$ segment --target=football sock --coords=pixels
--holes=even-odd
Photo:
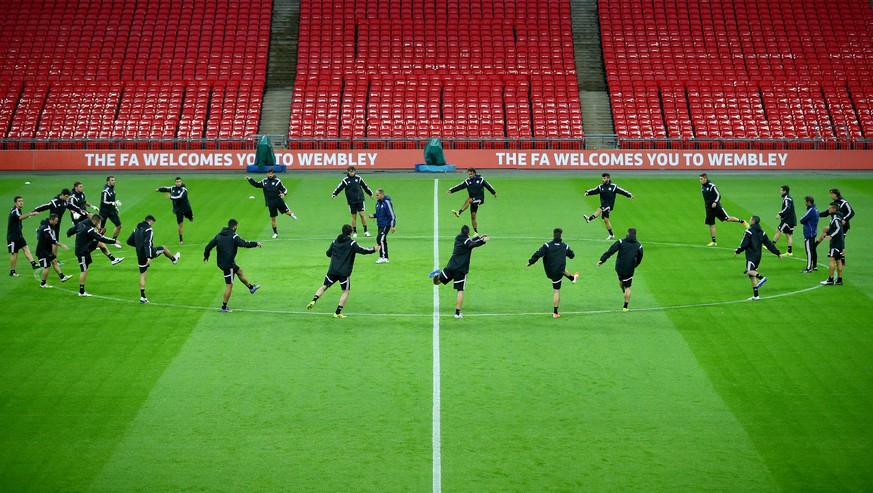
[[[757,279],[759,280],[763,279],[763,277],[759,272],[756,276]]]
[[[315,295],[312,300],[313,301],[315,302],[316,301],[320,298],[319,297],[318,295]]]
[[[81,294],[85,292],[85,286],[84,284],[80,284],[79,289],[79,293]]]
[[[626,309],[628,308],[628,302],[626,302],[623,304],[623,308]]]
[[[611,236],[613,236],[613,231],[612,229],[608,229],[608,234]]]
[[[793,247],[788,245],[787,250],[788,253],[792,253],[792,249]]]
[[[460,309],[456,309],[455,314],[458,315],[460,314]]]
[[[183,235],[180,234],[179,237],[179,241],[182,242],[183,240]]]
[[[368,229],[368,226],[364,225],[363,227],[363,231],[366,233]]]
[[[716,243],[716,237],[714,236],[712,236],[711,239],[713,243]]]
[[[223,301],[221,309],[222,308],[223,309],[227,309],[227,304],[228,303],[224,302]]]
[[[117,242],[117,236],[113,236],[113,240],[116,240]]]
[[[478,233],[478,229],[476,228],[474,228],[474,232],[477,233]]]
[[[277,227],[273,227],[272,229],[275,235],[276,233],[277,235]]]
[[[842,277],[840,276],[838,276],[836,281],[841,283],[842,281]]]
[[[339,304],[335,312],[336,314],[340,314],[343,308],[343,306]]]
[[[40,285],[42,286],[46,285],[47,281],[45,280],[41,280]]]
[[[110,253],[109,255],[108,253],[108,258],[112,261],[116,260],[115,259],[115,257]]]
[[[34,269],[38,268],[38,265],[36,261],[31,261],[31,265]]]
[[[247,288],[251,290],[253,286],[254,285],[250,284],[247,283],[245,284]]]
[[[59,278],[62,279],[66,276],[61,272],[61,273],[58,274]]]
[[[14,276],[16,273],[17,272],[13,269],[14,270],[10,270],[10,276]]]
[[[558,307],[556,306],[557,307],[553,307],[553,312],[554,314],[558,314]]]
[[[141,297],[145,298],[146,297],[145,290],[143,289],[140,290],[141,293]]]
[[[757,287],[754,287],[753,290],[753,295],[756,297],[760,296],[759,295],[759,291]]]

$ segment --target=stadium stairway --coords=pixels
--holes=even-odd
[[[300,0],[274,0],[270,41],[270,49],[263,106],[259,126],[259,134],[287,135],[289,130],[289,118],[293,96],[293,87],[296,74],[300,9]]]
[[[615,133],[614,129],[609,92],[605,91],[580,91],[580,95],[581,112],[583,116],[583,124],[586,135],[610,135]]]
[[[570,0],[572,19],[574,53],[584,129],[587,135],[614,134],[614,130],[601,47],[597,0]]]

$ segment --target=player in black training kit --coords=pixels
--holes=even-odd
[[[346,318],[342,311],[349,295],[350,287],[350,277],[353,271],[356,254],[366,255],[376,253],[381,249],[378,245],[372,248],[362,247],[351,236],[353,229],[351,225],[347,224],[341,228],[341,233],[331,244],[325,254],[331,259],[328,271],[324,278],[322,286],[318,288],[313,298],[307,305],[307,309],[312,310],[320,296],[333,284],[339,283],[342,291],[338,305],[333,316],[335,318]]]
[[[8,219],[7,238],[7,244],[8,250],[11,255],[10,270],[10,276],[15,277],[21,277],[16,271],[16,265],[18,256],[18,252],[23,250],[26,258],[30,262],[33,269],[37,269],[38,265],[34,259],[24,238],[22,232],[22,221],[28,218],[38,214],[38,212],[30,212],[22,215],[22,210],[24,202],[22,196],[14,196],[14,204],[10,211]]]
[[[478,234],[477,214],[479,206],[484,203],[485,199],[484,190],[487,189],[495,199],[497,194],[495,190],[482,176],[477,174],[474,168],[467,169],[468,177],[465,181],[449,189],[446,194],[451,194],[467,188],[468,197],[462,206],[459,210],[452,210],[452,212],[457,218],[469,206],[471,213],[471,221],[474,232]]]
[[[69,200],[73,194],[69,189],[63,188],[60,193],[48,202],[33,209],[33,212],[38,212],[47,211],[58,216],[59,220],[53,227],[56,237],[59,237],[60,227],[65,212],[68,208],[74,214],[81,216],[86,216],[87,212],[83,209],[78,207]],[[74,219],[74,224],[77,222]]]
[[[91,214],[87,213],[88,207],[99,213],[99,207],[89,203],[83,190],[83,184],[77,180],[73,185],[72,192],[68,200],[69,203],[77,207],[83,211],[86,211],[86,214],[82,214],[75,211],[71,211],[73,223],[73,226],[67,233],[68,238],[76,233],[76,226],[90,218]],[[114,265],[125,259],[122,256],[117,259],[113,256],[105,245],[102,242],[98,244],[98,248],[111,260]],[[60,220],[57,226],[60,227]],[[57,234],[58,228],[55,229]]]
[[[790,188],[787,184],[780,187],[780,194],[782,198],[782,208],[776,216],[780,221],[772,241],[776,245],[780,237],[781,233],[785,233],[787,242],[787,252],[785,256],[789,257],[793,256],[793,231],[797,224],[797,220],[794,202],[790,194]]]
[[[89,207],[99,214],[99,207],[89,203],[83,190],[83,186],[82,182],[76,181],[73,185],[72,192],[68,200],[68,202],[84,212]],[[74,211],[71,212],[74,226],[88,218],[91,214],[86,214],[84,215]]]
[[[183,222],[185,218],[192,222],[194,221],[193,213],[188,196],[188,192],[187,188],[182,181],[181,177],[176,177],[174,186],[170,187],[158,187],[155,192],[168,193],[167,198],[173,201],[173,212],[176,216],[178,226],[179,244],[183,244]]]
[[[54,269],[63,283],[73,277],[64,275],[59,265],[56,254],[56,250],[58,246],[68,251],[68,247],[64,244],[59,242],[53,227],[59,222],[59,218],[55,213],[51,213],[48,218],[42,221],[37,231],[37,240],[36,255],[38,260],[39,266],[43,268],[40,286],[42,288],[52,288],[53,286],[47,283],[47,278],[50,267]]]
[[[749,278],[753,287],[753,296],[747,300],[755,301],[759,300],[759,288],[768,281],[767,277],[761,276],[758,270],[762,257],[763,247],[765,247],[772,253],[781,259],[782,255],[781,253],[770,240],[759,224],[760,220],[759,216],[754,215],[749,219],[750,226],[745,230],[743,239],[740,246],[734,251],[734,256],[745,251],[746,265],[744,272]]]
[[[845,244],[845,229],[847,221],[845,221],[840,211],[841,203],[835,200],[834,202],[830,203],[827,212],[831,217],[829,225],[823,229],[817,241],[819,243],[825,239],[829,239],[829,248],[828,252],[829,262],[829,276],[827,280],[821,282],[822,285],[842,285],[843,281],[842,277],[845,266],[843,259]],[[837,276],[834,280],[834,274],[836,270]]]
[[[372,198],[373,193],[361,177],[356,175],[356,168],[350,165],[347,170],[347,175],[333,191],[330,197],[335,198],[340,192],[344,189],[351,216],[352,238],[357,238],[356,220],[360,216],[364,234],[367,237],[371,236],[367,229],[365,208],[364,207],[364,192]]]
[[[627,312],[630,299],[631,299],[631,289],[633,277],[635,270],[640,264],[643,258],[643,247],[637,240],[636,236],[637,232],[635,228],[629,228],[628,233],[626,237],[617,241],[600,257],[597,266],[601,265],[610,257],[617,252],[618,254],[615,265],[615,270],[617,274],[620,288],[624,296],[623,312]]]
[[[285,214],[295,220],[298,218],[288,207],[284,199],[287,193],[287,189],[275,175],[274,169],[270,168],[267,172],[267,177],[258,182],[247,176],[245,178],[253,187],[262,188],[266,206],[268,206],[273,232],[272,238],[278,238],[276,218],[279,213]]]
[[[464,224],[460,232],[455,238],[452,256],[444,269],[432,271],[429,275],[433,281],[434,285],[453,283],[457,292],[456,309],[454,317],[458,319],[464,318],[461,312],[467,275],[469,271],[471,254],[473,249],[484,245],[489,240],[488,236],[481,236],[469,237],[470,227]]]
[[[103,236],[102,233],[106,230],[101,228],[103,218],[99,215],[94,215],[87,221],[85,221],[76,226],[76,236],[75,251],[81,271],[79,281],[79,297],[90,297],[92,295],[85,291],[85,283],[87,276],[89,266],[92,262],[91,254],[97,247],[100,242],[111,244],[119,245],[118,240]]]
[[[528,268],[542,258],[546,276],[550,279],[554,291],[553,296],[553,318],[559,318],[560,291],[563,278],[565,277],[575,284],[579,276],[579,271],[572,275],[566,269],[566,258],[574,259],[575,254],[569,246],[562,241],[562,228],[555,228],[553,232],[553,239],[543,244],[532,256],[528,261],[526,267]]]
[[[122,205],[121,201],[117,199],[115,188],[116,181],[114,176],[108,176],[101,194],[101,203],[99,207],[99,213],[104,220],[104,227],[111,221],[115,226],[111,237],[116,240],[122,228],[122,224],[118,212],[118,208]],[[121,248],[121,242],[115,242],[118,248]]]
[[[711,242],[706,246],[717,246],[716,236],[715,219],[722,221],[735,222],[741,223],[746,229],[749,225],[746,221],[735,217],[729,216],[720,203],[721,196],[715,184],[709,181],[707,173],[700,173],[699,178],[702,188],[702,193],[706,211],[705,224],[709,225],[711,236]]]
[[[175,255],[166,247],[162,245],[157,247],[153,245],[154,236],[153,225],[156,219],[151,215],[146,215],[143,222],[138,224],[127,240],[127,245],[135,247],[137,255],[140,278],[139,284],[141,297],[139,303],[150,303],[145,293],[146,275],[151,264],[151,260],[161,255],[163,255],[170,259],[175,266],[181,254],[178,251]]]
[[[260,288],[260,284],[252,284],[246,279],[242,270],[235,262],[235,257],[239,247],[247,248],[262,247],[262,243],[242,239],[237,233],[238,222],[234,219],[229,219],[227,227],[222,229],[207,245],[204,251],[204,263],[208,261],[212,249],[217,247],[217,265],[223,272],[226,284],[221,312],[231,312],[227,305],[232,292],[234,276],[238,277],[241,282],[248,288],[252,295]]]
[[[841,248],[841,259],[840,261],[844,267],[846,263],[845,238],[846,237],[850,228],[850,220],[854,217],[855,213],[853,209],[847,200],[843,198],[839,189],[835,188],[829,190],[829,192],[833,202],[837,203],[837,212],[842,216],[842,226],[843,244]],[[826,217],[832,214],[829,209],[820,213],[820,217]]]
[[[584,196],[596,195],[600,195],[600,205],[596,211],[590,216],[583,216],[587,223],[589,223],[602,214],[604,224],[608,232],[607,240],[615,239],[610,221],[610,213],[614,208],[616,195],[622,195],[631,199],[634,199],[633,195],[629,192],[619,187],[611,182],[611,178],[609,173],[602,173],[602,183],[596,187],[585,192]]]

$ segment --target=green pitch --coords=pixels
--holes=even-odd
[[[94,298],[76,297],[78,269],[71,252],[62,252],[63,270],[77,277],[63,285],[50,273],[53,289],[41,289],[22,255],[17,262],[21,278],[2,277],[0,284],[0,490],[5,491],[501,491],[868,491],[873,489],[873,364],[871,247],[873,180],[869,174],[712,174],[730,214],[746,219],[756,213],[772,238],[780,205],[779,185],[790,184],[800,217],[807,193],[826,208],[828,188],[839,187],[857,212],[848,241],[845,286],[824,287],[827,248],[820,246],[819,272],[805,275],[801,232],[798,228],[793,259],[765,254],[760,271],[770,279],[754,303],[742,256],[732,257],[744,229],[737,223],[718,224],[718,247],[710,247],[697,174],[613,174],[614,182],[634,193],[636,200],[618,197],[612,219],[617,238],[635,226],[646,256],[634,279],[630,313],[624,313],[612,261],[599,268],[594,264],[609,245],[601,219],[587,225],[581,217],[597,208],[597,198],[581,196],[601,180],[597,172],[541,174],[483,171],[499,193],[480,208],[479,230],[493,239],[473,253],[462,320],[453,319],[455,294],[450,286],[433,287],[426,274],[448,262],[454,236],[470,216],[454,217],[466,194],[444,194],[466,175],[419,176],[411,173],[362,173],[371,188],[382,187],[393,198],[398,217],[397,232],[389,236],[391,263],[376,265],[376,256],[358,256],[343,321],[331,318],[341,291],[331,287],[310,313],[305,308],[327,271],[326,248],[350,217],[343,197],[329,198],[341,174],[313,173],[284,175],[289,204],[300,220],[279,216],[279,238],[273,240],[261,193],[236,174],[184,174],[195,213],[180,247],[170,201],[153,189],[173,183],[173,174],[117,174],[124,239],[148,212],[156,216],[156,242],[183,253],[177,266],[159,257],[148,274],[148,305],[140,305],[135,253],[128,246],[112,252],[127,259],[114,267],[97,251],[87,285]],[[228,314],[219,312],[224,283],[213,261],[202,263],[203,247],[233,217],[243,238],[265,242],[262,249],[241,250],[237,259],[250,281],[264,285],[254,296],[237,282]],[[14,195],[23,194],[27,211],[80,179],[91,202],[98,201],[105,175],[13,174],[0,174],[0,199],[8,212]],[[577,254],[567,268],[582,273],[578,284],[563,283],[560,319],[551,319],[552,290],[539,264],[525,270],[526,261],[556,226]],[[24,222],[30,247],[39,217]],[[375,238],[359,237],[361,244],[372,246]],[[434,219],[439,231],[435,260]]]

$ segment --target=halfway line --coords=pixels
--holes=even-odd
[[[433,313],[432,317],[433,323],[433,391],[432,428],[433,493],[441,493],[441,429],[440,416],[441,412],[440,393],[440,320],[439,285],[434,285],[433,290]],[[434,212],[433,249],[434,269],[439,269],[439,248],[438,179],[434,179]]]

